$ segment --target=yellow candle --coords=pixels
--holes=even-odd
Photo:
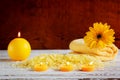
[[[93,62],[90,62],[90,64],[84,65],[82,66],[81,70],[83,71],[90,72],[95,70],[95,65],[94,67]]]
[[[33,68],[34,71],[46,71],[48,68],[47,64],[41,62],[40,64],[35,64]]]
[[[18,32],[18,38],[13,39],[9,44],[8,47],[8,53],[9,57],[13,60],[24,60],[30,56],[31,48],[30,44],[29,43],[26,39],[22,38],[20,38],[21,34],[20,36],[20,32]]]
[[[66,72],[74,70],[73,69],[73,65],[68,62],[67,61],[66,65],[62,65],[60,68],[60,71]]]

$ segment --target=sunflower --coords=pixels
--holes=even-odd
[[[105,46],[113,43],[115,38],[114,35],[115,33],[113,29],[112,28],[111,30],[109,25],[106,24],[108,23],[102,24],[101,22],[99,23],[95,23],[94,22],[93,27],[89,27],[89,30],[91,31],[86,32],[86,36],[84,38],[85,43],[88,47],[93,48],[104,48]]]

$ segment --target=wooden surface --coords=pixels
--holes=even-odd
[[[85,37],[85,32],[88,31],[88,27],[92,26],[93,22],[98,22],[107,23],[115,30],[116,34],[115,33],[116,40],[115,44],[120,48],[120,30],[119,32],[120,26],[120,0],[1,0],[0,3],[0,49],[7,49],[8,44],[13,38],[17,37],[17,31],[21,31],[23,37],[27,39],[30,42],[32,49],[68,49],[68,46],[71,40],[78,38],[82,38],[84,35]]]
[[[36,72],[28,69],[24,69],[18,68],[11,66],[12,65],[16,63],[15,61],[11,61],[10,58],[9,58],[6,50],[0,50],[0,79],[7,79],[14,80],[12,79],[17,80],[17,79],[19,80],[23,79],[28,80],[38,80],[40,79],[45,80],[49,80],[47,79],[52,80],[79,80],[77,79],[83,80],[81,79],[86,80],[119,80],[120,76],[120,54],[118,54],[114,61],[111,61],[109,66],[104,67],[104,69],[98,69],[93,72],[87,72],[79,71],[63,72],[50,69],[44,72]],[[64,53],[68,54],[67,53],[71,51],[69,50],[32,50],[30,58],[31,58],[38,55],[42,53],[56,53],[60,54]]]

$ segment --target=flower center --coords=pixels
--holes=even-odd
[[[103,36],[100,34],[99,34],[97,35],[97,39],[99,39]]]

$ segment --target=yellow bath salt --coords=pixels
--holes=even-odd
[[[38,64],[42,62],[46,62],[48,67],[54,69],[58,69],[59,70],[61,65],[65,65],[67,61],[68,62],[69,62],[73,64],[73,70],[77,70],[81,68],[82,65],[92,62],[95,62],[92,64],[96,66],[94,67],[100,67],[104,66],[104,64],[99,58],[85,54],[67,54],[69,53],[63,54],[54,53],[52,54],[41,54],[30,59],[19,62],[18,61],[15,65],[18,67],[24,68],[28,68],[32,69],[34,66],[34,65]]]

